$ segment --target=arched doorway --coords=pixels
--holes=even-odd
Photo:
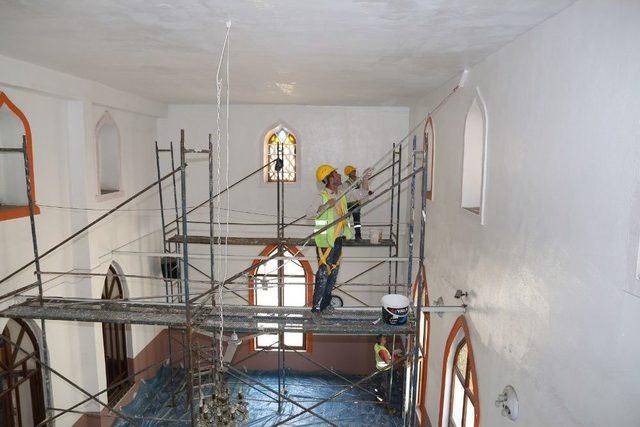
[[[107,387],[115,386],[107,391],[109,404],[114,404],[122,398],[127,391],[132,385],[132,380],[128,378],[129,374],[127,355],[126,325],[118,323],[102,323],[105,364],[107,381]],[[106,300],[114,300],[123,299],[124,295],[121,282],[116,271],[113,266],[110,266],[106,276],[101,299]]]
[[[26,323],[19,319],[9,319],[2,333],[4,339],[0,341],[0,427],[26,427],[35,425],[45,419],[45,409],[42,376],[40,365],[34,358],[40,358],[38,343],[32,331]],[[16,343],[17,348],[13,346],[10,342]]]

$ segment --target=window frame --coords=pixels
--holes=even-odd
[[[24,134],[26,141],[27,155],[30,167],[29,174],[31,186],[31,197],[33,204],[33,209],[34,215],[40,214],[40,209],[37,205],[36,200],[36,194],[35,167],[32,142],[32,134],[29,122],[24,114],[9,98],[5,92],[0,91],[0,108],[6,105],[9,110],[14,113],[21,122],[24,130]],[[9,206],[5,208],[0,207],[0,221],[15,219],[29,216],[29,205],[19,206]],[[22,166],[24,161],[22,156],[15,156]]]
[[[269,130],[265,135],[263,145],[263,167],[273,160],[270,151],[271,144],[270,140],[274,136],[278,139],[277,135],[280,130],[284,130],[287,134],[293,138],[293,155],[294,163],[293,180],[281,180],[285,184],[295,184],[299,182],[298,176],[299,172],[298,160],[299,156],[299,144],[297,135],[288,127],[280,124]],[[269,184],[277,183],[278,179],[272,179],[270,175],[270,167],[265,167],[263,175],[263,179],[264,183]]]
[[[461,381],[463,385],[464,395],[463,402],[462,425],[456,427],[463,427],[466,420],[466,403],[467,397],[471,403],[474,409],[474,427],[479,427],[480,421],[479,383],[477,378],[475,360],[468,326],[464,315],[460,315],[456,320],[450,332],[446,342],[443,358],[440,399],[440,406],[438,426],[443,427],[447,427],[456,426],[452,422],[453,387],[456,379],[460,380],[457,370],[456,361],[463,344],[467,345],[467,373],[465,382]],[[467,393],[469,381],[473,382],[474,393]],[[445,418],[445,396],[448,400]],[[452,348],[454,352],[452,356]]]
[[[314,274],[310,263],[296,246],[283,245],[283,250],[288,252],[298,259],[304,271],[305,283],[305,306],[310,306],[313,298],[313,290]],[[253,267],[249,275],[248,297],[249,305],[256,305],[256,285],[254,278],[263,260],[259,258],[252,262]],[[310,353],[312,352],[312,334],[307,332],[303,332],[303,346],[299,347],[295,347],[295,350]],[[269,256],[278,248],[278,244],[270,244],[265,247],[258,256],[262,257]],[[249,345],[250,352],[259,351],[268,347],[264,346],[258,346],[257,337],[250,340]],[[279,291],[279,301],[283,301],[283,294],[284,290]],[[278,338],[283,340],[283,335]],[[272,349],[277,351],[277,346]],[[301,276],[291,276],[295,278]],[[293,351],[291,350],[285,349],[285,351]]]
[[[38,362],[31,358],[35,357],[41,360],[40,343],[37,338],[35,332],[25,320],[18,318],[8,319],[0,331],[1,335],[9,334],[9,338],[15,345],[5,342],[0,343],[0,361],[5,362],[0,367],[0,371],[9,378],[9,387],[14,387],[22,381],[29,385],[29,396],[31,400],[31,414],[34,424],[46,419],[45,400],[44,373]],[[0,415],[5,415],[10,425],[15,424],[19,426],[23,425],[21,405],[20,398],[24,389],[22,385],[13,389],[0,399]],[[23,352],[19,352],[16,347],[20,348],[25,337],[30,341],[33,352],[29,355],[25,356]],[[13,321],[20,329],[17,337],[11,337],[9,325]],[[27,362],[32,362],[36,367],[32,369],[28,368]],[[17,413],[13,414],[14,402],[18,408]],[[12,379],[16,380],[14,385]]]

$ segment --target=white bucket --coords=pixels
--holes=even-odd
[[[381,297],[382,313],[382,318],[385,323],[392,325],[401,325],[406,323],[408,316],[410,301],[406,296],[395,294],[388,294]]]

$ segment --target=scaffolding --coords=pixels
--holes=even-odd
[[[420,333],[419,313],[423,311],[422,298],[417,298],[405,325],[393,326],[380,321],[380,306],[372,307],[346,289],[357,285],[385,287],[387,292],[400,293],[412,299],[415,294],[422,295],[425,279],[422,267],[413,282],[413,262],[423,267],[426,217],[427,149],[418,149],[415,135],[411,142],[409,172],[403,176],[402,141],[391,148],[391,163],[372,174],[371,180],[390,171],[391,184],[360,204],[361,209],[384,196],[390,199],[389,237],[376,242],[368,240],[345,242],[345,246],[388,248],[388,256],[333,288],[352,297],[360,306],[338,308],[319,322],[312,320],[308,307],[292,307],[226,304],[223,295],[231,294],[249,303],[240,291],[252,290],[251,286],[235,287],[253,274],[257,267],[275,259],[277,263],[277,289],[283,293],[285,282],[284,268],[286,248],[299,245],[312,246],[314,237],[340,221],[349,219],[350,211],[303,238],[287,236],[285,232],[289,227],[300,226],[306,215],[287,222],[285,214],[285,183],[283,179],[283,151],[279,141],[276,158],[214,194],[213,146],[210,134],[207,149],[186,148],[184,130],[180,132],[179,165],[175,159],[173,142],[166,148],[154,147],[158,179],[43,253],[39,253],[29,171],[30,167],[25,141],[20,149],[0,148],[0,153],[22,153],[24,158],[34,259],[1,279],[0,285],[33,265],[37,281],[1,295],[0,301],[18,297],[22,300],[0,312],[0,317],[40,319],[42,331],[42,356],[30,355],[44,370],[47,417],[40,425],[49,425],[60,416],[91,400],[133,425],[139,424],[142,419],[128,416],[98,398],[119,383],[97,393],[89,393],[49,365],[45,326],[45,320],[100,322],[165,326],[169,331],[168,364],[181,360],[187,372],[187,398],[191,426],[199,423],[196,394],[201,401],[203,392],[202,365],[210,367],[210,381],[219,381],[218,372],[230,373],[241,379],[243,374],[235,366],[245,359],[234,362],[223,360],[223,343],[231,339],[223,332],[246,333],[245,339],[251,339],[262,334],[278,334],[277,342],[252,353],[249,358],[271,349],[277,351],[278,391],[245,379],[246,386],[268,390],[277,396],[278,412],[286,402],[302,410],[278,424],[292,421],[307,412],[332,425],[336,424],[312,412],[317,406],[339,397],[341,392],[308,407],[286,396],[286,353],[291,350],[335,376],[340,374],[283,343],[285,332],[304,332],[329,335],[393,335],[402,337],[404,356],[390,365],[395,369],[406,361],[406,374],[410,380],[404,394],[403,417],[404,425],[415,425],[418,360],[422,357],[418,337]],[[154,276],[118,274],[123,277],[162,281],[165,291],[162,295],[116,300],[44,296],[42,275],[73,275],[89,277],[96,274],[84,272],[49,272],[41,270],[40,259],[53,252],[154,188],[158,190],[162,240],[162,251],[154,255],[161,258],[163,276]],[[214,231],[214,204],[217,199],[243,182],[271,167],[276,171],[276,207],[275,238],[216,235]],[[273,255],[260,258],[249,267],[222,279],[215,278],[215,261],[225,257],[216,255],[214,245],[276,245]],[[187,207],[187,156],[207,155],[209,170],[208,199],[193,207]],[[50,397],[50,374],[55,374],[88,397],[81,402],[67,409],[53,408]],[[408,189],[407,257],[400,258],[400,194],[403,186]],[[190,245],[208,245],[210,271],[206,272],[191,264]],[[388,265],[387,284],[355,283],[356,279],[384,264]],[[189,221],[189,214],[208,206],[209,221]],[[209,224],[209,235],[190,234],[190,224]],[[170,179],[173,206],[167,208],[162,183]],[[205,349],[194,342],[194,334],[211,337],[211,345]],[[399,260],[407,261],[406,283],[399,283]],[[161,169],[161,155],[168,155],[172,171],[163,175]],[[414,218],[416,194],[420,195],[420,225],[415,227]],[[192,283],[209,284],[209,289],[198,294],[191,291]],[[375,372],[360,381],[349,383],[349,388],[361,387],[361,382],[377,376],[380,372]],[[440,307],[441,312],[463,312],[465,307]],[[125,381],[160,364],[155,363],[129,376]],[[205,280],[190,279],[190,270],[199,273]],[[419,245],[414,255],[416,227]],[[175,333],[182,334],[183,341],[173,339]],[[37,297],[28,293],[37,287]],[[415,185],[421,175],[420,186]],[[439,311],[434,306],[429,311]]]

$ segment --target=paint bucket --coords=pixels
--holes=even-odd
[[[390,325],[401,325],[407,323],[410,301],[407,297],[397,294],[388,294],[381,297],[382,313],[382,318],[384,322]]]

